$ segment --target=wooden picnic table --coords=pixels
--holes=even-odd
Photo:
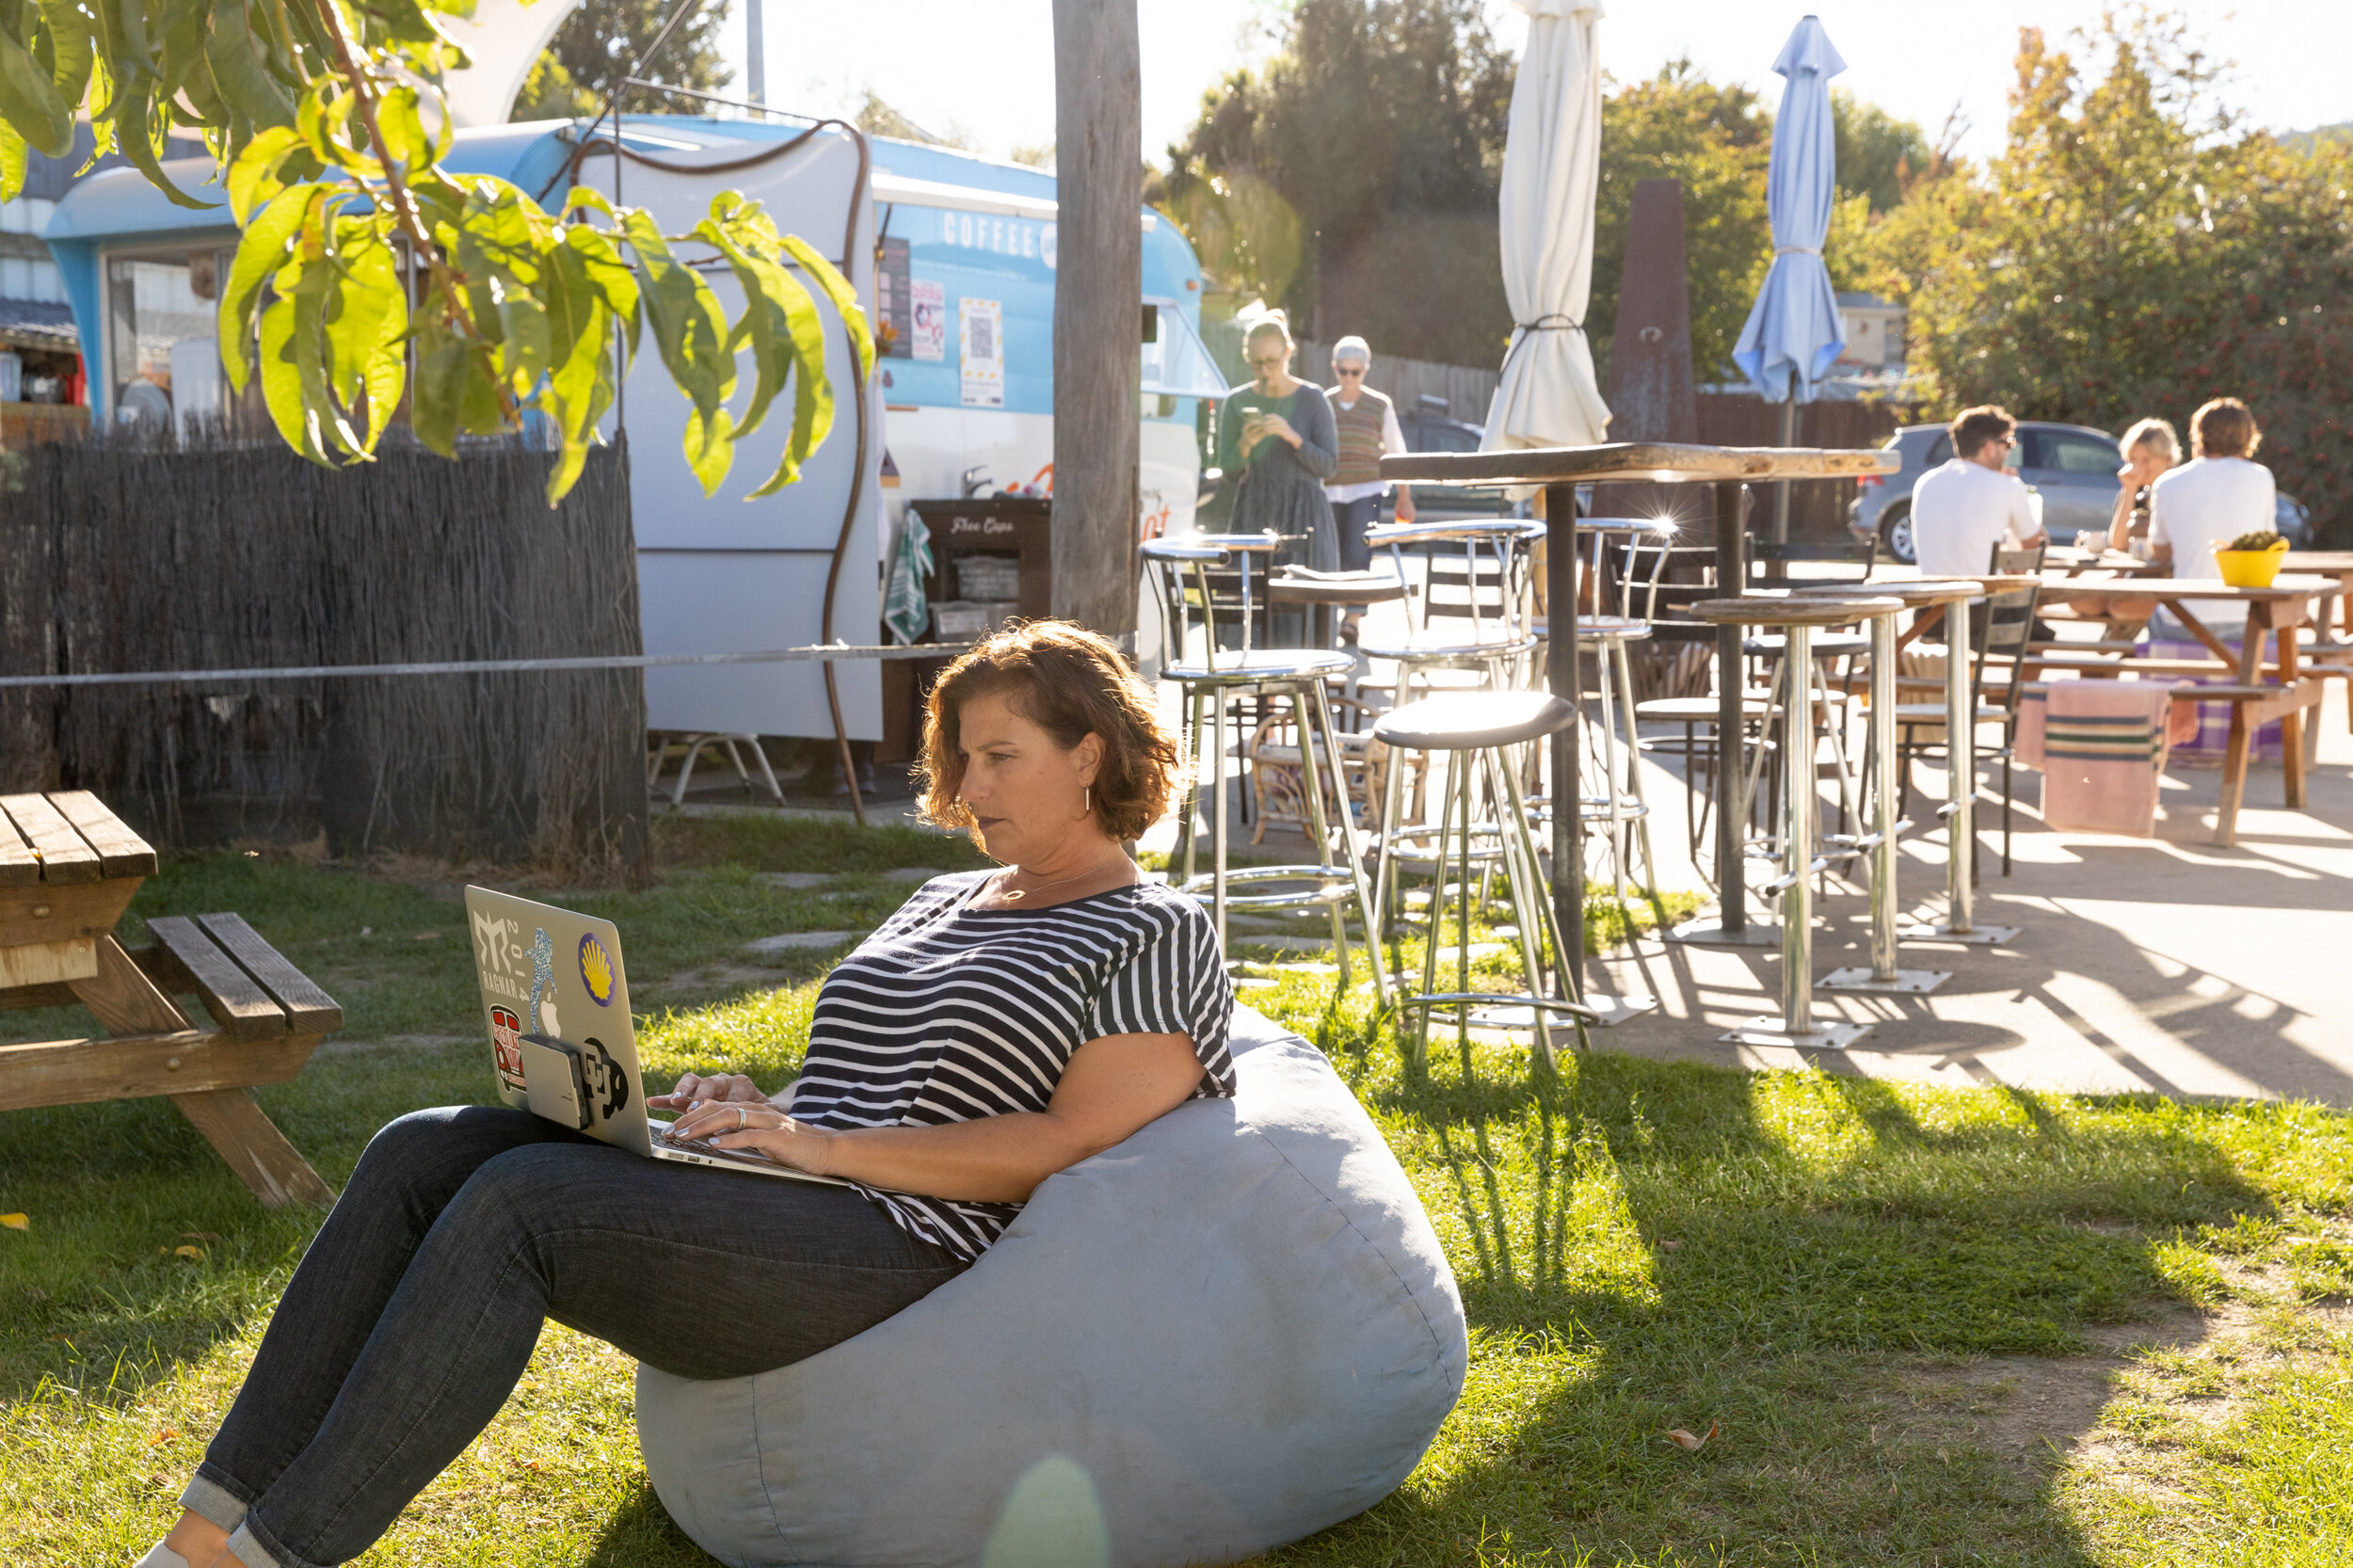
[[[2320,703],[2325,681],[2302,675],[2297,632],[2306,601],[2334,600],[2344,591],[2337,581],[2325,577],[2283,573],[2266,587],[2235,587],[2217,579],[2153,578],[2134,584],[2134,593],[2155,600],[2215,656],[2212,664],[2137,658],[2075,660],[2045,651],[2021,664],[2021,680],[2044,668],[2066,668],[2094,679],[2132,674],[2159,678],[2221,674],[2236,678],[2229,683],[2197,689],[2194,700],[2231,702],[2232,713],[2214,840],[2224,847],[2235,842],[2235,820],[2242,804],[2248,760],[2256,730],[2275,717],[2282,723],[2283,805],[2291,810],[2306,808],[2303,712]],[[2236,649],[2204,624],[2190,606],[2233,601],[2247,606],[2247,622]],[[2276,662],[2264,659],[2266,637],[2276,644]]]
[[[1577,490],[1578,485],[1623,481],[1708,485],[1713,488],[1717,592],[1737,594],[1746,585],[1747,487],[1780,480],[1856,477],[1899,472],[1900,456],[1893,451],[1725,447],[1665,442],[1613,442],[1584,446],[1513,449],[1476,453],[1391,455],[1379,460],[1384,480],[1418,484],[1537,486],[1543,490],[1547,531],[1546,600],[1575,606]],[[1743,713],[1741,685],[1742,629],[1728,625],[1716,628],[1721,693],[1718,719],[1716,884],[1721,913],[1714,930],[1723,941],[1748,942],[1743,826],[1738,821]],[[1561,931],[1582,930],[1582,812],[1563,808],[1553,813],[1552,889]],[[1547,677],[1552,693],[1574,704],[1578,699],[1579,639],[1573,614],[1549,628]],[[1576,792],[1578,727],[1572,724],[1552,738],[1550,763],[1557,792],[1564,799]],[[1583,995],[1573,959],[1562,966],[1577,998]],[[1701,938],[1701,921],[1680,928],[1691,938]]]
[[[2091,570],[2105,571],[2127,577],[2154,575],[2166,569],[2161,564],[2133,556],[2128,552],[2110,550],[2091,552],[2073,547],[2053,545],[2046,549],[2043,559],[2045,576],[2073,577]]]
[[[2282,559],[2282,571],[2290,573],[2334,576],[2340,590],[2335,598],[2324,602],[2321,616],[2315,622],[2316,633],[2324,636],[2332,632],[2339,617],[2344,617],[2346,631],[2353,633],[2353,610],[2345,609],[2343,601],[2353,595],[2353,551],[2290,551]]]
[[[107,1036],[0,1046],[0,1111],[160,1096],[168,1096],[266,1207],[333,1201],[333,1193],[259,1107],[249,1089],[294,1079],[325,1035],[342,1025],[342,1010],[235,913],[149,919],[150,947],[127,951],[113,934],[115,925],[157,861],[153,849],[88,791],[0,795],[0,1011],[79,1004],[95,1016]],[[174,993],[200,997],[215,1027],[200,1029],[172,999]]]

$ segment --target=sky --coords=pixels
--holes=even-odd
[[[764,0],[769,100],[779,106],[825,113],[855,106],[868,87],[919,124],[999,155],[1052,140],[1051,7],[1048,0]],[[1999,150],[2019,27],[2038,24],[2056,39],[2096,20],[2102,0],[1973,0],[1963,7],[1892,0],[1822,0],[1813,8],[1850,67],[1838,84],[1936,135],[1957,104],[1969,123],[1960,150],[1978,158]],[[2239,68],[2225,96],[2255,124],[2281,132],[2353,120],[2353,5],[2341,0],[2180,0],[2217,55]],[[1688,54],[1705,75],[1744,82],[1779,98],[1769,64],[1803,8],[1752,0],[1608,0],[1598,38],[1604,68],[1622,80],[1653,74],[1664,62]],[[1266,23],[1279,14],[1279,0],[1139,0],[1144,154],[1157,164],[1195,117],[1202,93],[1227,71],[1269,53]],[[1516,54],[1526,24],[1506,0],[1487,0],[1499,38]],[[743,83],[742,0],[732,0],[724,46]]]

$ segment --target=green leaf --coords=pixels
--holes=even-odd
[[[265,405],[283,440],[301,456],[324,466],[333,466],[321,442],[317,408],[305,395],[305,369],[301,345],[302,329],[300,296],[281,296],[262,312],[260,332],[262,382]]]
[[[48,26],[53,51],[52,82],[70,113],[81,105],[89,81],[95,58],[91,21],[79,8],[75,0],[40,0],[40,10]]]
[[[225,184],[233,216],[241,226],[250,223],[254,212],[273,200],[285,185],[280,174],[290,157],[302,148],[300,137],[291,126],[277,125],[260,132],[250,140],[230,167]]]
[[[734,434],[739,439],[760,424],[773,396],[791,378],[796,391],[795,423],[775,472],[745,498],[758,499],[798,481],[800,465],[831,428],[834,402],[824,361],[824,321],[811,296],[777,261],[775,230],[764,221],[742,222],[758,211],[729,205],[729,192],[712,202],[712,215],[695,232],[718,248],[734,268],[746,295],[746,309],[735,330],[737,340],[749,339],[760,377],[751,402]]]
[[[714,296],[697,273],[676,260],[649,215],[633,209],[620,216],[642,278],[641,311],[654,333],[657,348],[675,383],[695,406],[684,437],[685,456],[708,493],[714,491],[731,457],[730,423],[723,408],[735,387],[735,365],[724,315]]]
[[[340,264],[326,296],[322,318],[328,353],[325,382],[343,410],[352,410],[366,401],[368,432],[360,441],[360,451],[372,453],[398,395],[386,404],[372,382],[382,378],[382,361],[390,351],[398,366],[397,346],[407,335],[408,316],[395,253],[372,217],[337,219],[341,239],[335,258]]]
[[[217,315],[217,339],[223,368],[233,389],[244,392],[249,374],[246,344],[253,330],[254,312],[262,285],[286,264],[296,238],[306,226],[312,205],[327,194],[316,186],[293,186],[280,192],[246,228],[235,253],[228,284],[222,291]]]
[[[162,169],[151,113],[151,81],[135,74],[129,81],[118,81],[115,118],[119,147],[126,160],[176,205],[194,210],[208,211],[218,209],[219,203],[201,200],[179,189]],[[125,9],[135,8],[136,0],[123,0]]]
[[[690,468],[703,487],[706,496],[713,493],[724,479],[731,463],[731,417],[723,407],[707,415],[699,408],[689,413],[682,444]]]
[[[874,352],[870,326],[859,303],[856,288],[832,264],[796,235],[780,235],[780,244],[820,285],[848,327],[854,345],[858,376],[861,383],[873,373]]]
[[[214,80],[225,104],[249,122],[250,133],[258,136],[280,133],[290,142],[296,139],[289,124],[296,112],[296,104],[268,67],[250,6],[244,0],[217,0],[204,43],[204,54]]]
[[[411,397],[411,427],[423,445],[447,458],[456,456],[456,438],[467,399],[466,383],[474,375],[473,357],[464,343],[449,332],[431,298],[416,335],[417,373]]]
[[[24,138],[4,120],[0,120],[0,203],[14,200],[24,187],[27,168],[29,148]]]
[[[73,107],[62,99],[51,76],[18,40],[0,30],[0,120],[7,120],[30,146],[52,157],[67,157],[72,149]]]
[[[376,106],[376,125],[388,152],[404,171],[436,162],[437,146],[424,127],[419,109],[419,96],[415,88],[403,86],[383,94]]]

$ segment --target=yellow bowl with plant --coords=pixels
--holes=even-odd
[[[2267,587],[2275,581],[2289,547],[2287,539],[2272,530],[2249,532],[2213,549],[2219,575],[2227,584],[2236,587]]]

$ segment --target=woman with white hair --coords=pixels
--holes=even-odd
[[[1338,569],[1339,561],[1332,513],[1321,488],[1336,467],[1336,440],[1330,408],[1320,388],[1292,376],[1288,368],[1294,347],[1284,312],[1273,310],[1258,319],[1246,333],[1244,348],[1255,380],[1229,392],[1222,405],[1218,425],[1218,464],[1232,500],[1231,529],[1237,533],[1272,532],[1287,540],[1276,560],[1324,571]]]
[[[1368,530],[1380,522],[1381,504],[1387,487],[1379,476],[1378,461],[1385,454],[1402,454],[1407,450],[1393,400],[1365,385],[1370,363],[1369,346],[1362,337],[1352,335],[1341,338],[1333,348],[1331,365],[1337,383],[1325,393],[1332,408],[1337,441],[1337,467],[1322,488],[1331,504],[1342,570],[1360,571],[1370,568]],[[1409,486],[1397,487],[1395,519],[1402,523],[1414,520],[1416,514]]]
[[[2181,463],[2180,443],[2176,430],[2168,420],[2151,417],[2138,421],[2128,429],[2120,444],[2125,462],[2119,470],[2120,492],[2108,534],[2108,548],[2149,558],[2148,533],[2151,510],[2151,489],[2159,478]],[[2133,550],[2134,541],[2141,541],[2141,549]]]

